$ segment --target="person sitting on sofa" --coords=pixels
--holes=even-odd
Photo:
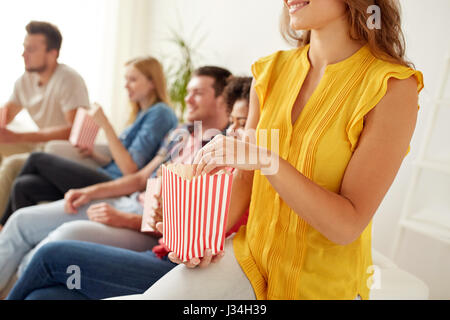
[[[132,107],[132,118],[131,125],[118,137],[109,121],[99,106],[93,117],[95,121],[105,132],[112,159],[104,160],[93,152],[89,154],[97,159],[102,166],[95,169],[71,160],[47,153],[39,152],[31,154],[14,183],[8,204],[0,223],[4,225],[12,214],[18,209],[34,205],[44,201],[55,201],[63,198],[65,193],[72,188],[80,188],[99,183],[113,180],[136,172],[142,168],[154,157],[166,134],[177,126],[178,121],[174,111],[170,108],[163,69],[159,61],[152,57],[145,57],[132,60],[126,64],[126,86]]]
[[[48,22],[36,21],[31,21],[26,27],[23,56],[25,67],[25,73],[16,81],[13,92],[9,100],[0,110],[3,114],[6,126],[14,120],[21,110],[26,110],[39,129],[35,132],[15,132],[6,127],[0,128],[0,214],[4,212],[13,182],[28,157],[30,152],[42,149],[44,144],[53,140],[68,140],[78,106],[89,106],[89,97],[86,85],[82,77],[73,69],[65,64],[59,63],[58,60],[63,38],[58,28]]]
[[[11,292],[8,299],[15,300],[21,299],[34,300],[69,299],[100,299],[122,295],[142,293],[149,286],[173,268],[175,264],[169,261],[167,255],[168,251],[162,243],[160,238],[160,245],[154,247],[152,251],[139,252],[92,243],[77,241],[63,241],[48,243],[37,251],[25,272]],[[224,91],[224,99],[229,107],[245,107],[244,102],[249,100],[248,95],[252,79],[244,77],[232,77]],[[69,290],[66,285],[69,275],[59,272],[59,269],[65,271],[69,265],[77,265],[89,279],[89,283],[82,282],[79,290]],[[161,206],[155,210],[153,228],[161,219]],[[237,131],[245,125],[245,121],[240,120],[232,127]],[[245,120],[246,114],[233,108],[232,114],[238,115]],[[234,232],[245,221],[240,221],[230,233]],[[118,275],[114,277],[107,276],[111,274]],[[119,265],[117,261],[123,261]],[[227,129],[228,133],[233,132]]]
[[[21,262],[18,274],[22,273],[34,252],[47,242],[70,239],[94,242],[138,251],[149,250],[157,243],[157,239],[140,232],[142,222],[143,202],[143,194],[150,176],[163,163],[169,161],[192,161],[194,154],[214,136],[219,133],[224,133],[228,125],[230,110],[223,101],[222,93],[230,73],[222,68],[208,66],[197,69],[190,81],[186,98],[188,123],[168,135],[156,157],[143,169],[137,173],[114,181],[100,184],[81,189],[68,191],[64,200],[52,204],[22,209],[11,217],[0,236],[0,288],[4,287],[6,283]],[[196,129],[192,123],[201,121],[201,128]],[[41,225],[39,226],[33,221],[39,221]]]

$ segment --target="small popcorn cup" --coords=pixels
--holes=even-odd
[[[163,233],[163,240],[167,247],[172,251],[184,262],[188,261],[193,258],[202,258],[207,249],[211,249],[213,255],[223,252],[233,176],[229,171],[222,171],[213,175],[203,175],[193,179],[192,165],[171,165],[162,167],[162,191],[164,228]]]
[[[76,115],[72,128],[69,140],[74,146],[91,150],[94,148],[94,144],[99,130],[99,127],[88,113],[88,111],[84,108],[79,108]]]

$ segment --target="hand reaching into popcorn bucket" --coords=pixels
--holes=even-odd
[[[159,221],[156,225],[157,230],[163,234],[164,242],[171,252],[168,258],[175,263],[183,263],[190,268],[198,267],[205,267],[220,260],[225,255],[223,251],[226,233],[226,229],[233,175],[229,171],[224,170],[212,175],[206,174],[194,178],[192,165],[171,165],[163,167],[162,172],[161,194],[163,223]],[[157,213],[153,216],[157,218]]]

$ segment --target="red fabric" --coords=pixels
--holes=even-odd
[[[165,256],[170,252],[163,242],[163,238],[160,238],[158,242],[159,242],[159,245],[157,245],[154,247],[153,247],[152,251],[157,257],[161,259]]]
[[[170,250],[166,247],[163,241],[163,238],[160,238],[158,242],[160,243],[154,247],[153,247],[152,251],[157,257],[161,259],[171,252],[169,251]],[[238,231],[241,226],[246,224],[248,219],[249,210],[247,210],[247,211],[235,225],[228,233],[227,231],[226,237],[227,237],[234,233]]]
[[[246,225],[247,223],[249,212],[249,210],[246,211],[246,212],[241,218],[234,226],[226,235],[226,237],[227,237],[236,232],[237,232],[242,225]]]

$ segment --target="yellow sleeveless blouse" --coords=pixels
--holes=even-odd
[[[271,145],[270,129],[279,129],[279,155],[305,176],[326,189],[338,193],[347,166],[357,146],[364,124],[364,117],[386,95],[388,78],[406,79],[414,75],[417,79],[419,93],[423,87],[423,73],[400,65],[389,63],[373,57],[367,44],[346,60],[328,66],[319,84],[293,126],[291,119],[292,108],[310,68],[307,47],[277,52],[256,62],[252,67],[257,95],[259,99],[261,110],[257,132],[266,128],[269,150]],[[308,224],[286,204],[260,171],[255,171],[248,223],[238,231],[233,241],[236,258],[253,286],[257,299],[355,299],[358,294],[364,299],[369,299],[372,260],[371,253],[371,237],[372,221],[356,241],[344,246],[333,243]]]

